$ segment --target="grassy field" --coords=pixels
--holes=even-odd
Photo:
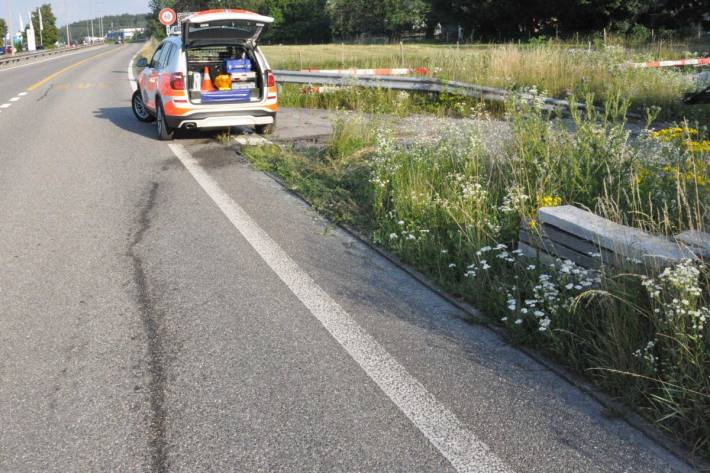
[[[681,103],[683,94],[696,88],[692,76],[676,69],[635,69],[627,66],[628,62],[685,57],[694,54],[677,45],[672,49],[655,47],[629,49],[621,46],[593,46],[551,42],[539,44],[518,44],[451,46],[424,45],[342,45],[286,46],[264,46],[263,49],[273,68],[296,70],[310,68],[319,69],[363,67],[427,67],[432,76],[446,80],[455,80],[513,90],[535,89],[549,96],[565,98],[572,94],[578,97],[593,93],[597,103],[619,96],[629,100],[633,109],[641,111],[649,107],[659,107],[661,119],[680,120],[684,118],[701,123],[710,123],[710,106],[686,106]],[[290,96],[287,103],[299,104],[299,98]]]
[[[383,247],[419,269],[453,294],[466,299],[507,329],[513,342],[532,346],[579,372],[624,401],[700,455],[710,458],[710,271],[706,265],[687,261],[663,271],[615,271],[603,266],[600,271],[587,270],[565,260],[551,266],[523,256],[517,247],[520,221],[531,221],[539,207],[566,204],[583,206],[613,220],[664,235],[688,229],[707,230],[710,223],[710,142],[696,130],[685,128],[643,133],[631,139],[619,117],[625,110],[616,106],[610,115],[574,115],[575,134],[530,104],[510,104],[507,111],[512,134],[504,150],[489,151],[484,144],[491,136],[472,125],[453,129],[437,138],[423,138],[402,147],[388,128],[374,128],[363,120],[339,120],[329,147],[296,152],[275,147],[248,147],[243,152],[259,168],[278,174],[287,184],[333,220],[353,224]]]

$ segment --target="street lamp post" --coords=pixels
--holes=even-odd
[[[41,11],[41,7],[37,8],[38,19],[39,29],[40,45],[43,49],[43,20]]]
[[[99,21],[101,38],[103,39],[104,38],[103,17],[104,16],[103,11],[103,6],[105,4],[101,1],[95,1],[94,7],[95,9],[97,8],[101,14]]]

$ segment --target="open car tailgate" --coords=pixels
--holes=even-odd
[[[267,24],[273,23],[273,18],[245,10],[231,9],[218,9],[198,12],[190,15],[183,19],[181,24],[183,43],[186,48],[214,45],[247,44],[255,45]]]

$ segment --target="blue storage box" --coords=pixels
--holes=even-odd
[[[233,90],[208,92],[203,92],[201,96],[202,103],[224,103],[247,102],[251,101],[251,90],[247,89],[237,89]]]
[[[224,67],[224,72],[228,74],[234,73],[245,72],[250,72],[252,69],[252,64],[249,58],[242,59],[231,59],[225,60]]]

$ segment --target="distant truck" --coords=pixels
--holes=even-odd
[[[121,31],[118,31],[114,32],[109,32],[105,38],[109,41],[113,41],[119,44],[123,44],[125,41],[125,32]]]

